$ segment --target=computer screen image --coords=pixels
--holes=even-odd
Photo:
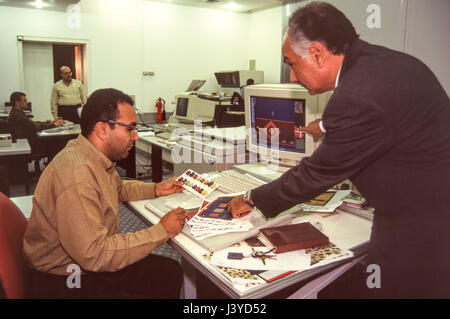
[[[262,84],[249,86],[244,89],[245,105],[245,116],[247,132],[246,148],[252,154],[258,154],[261,161],[272,163],[277,166],[291,167],[297,165],[302,158],[311,155],[319,144],[314,142],[311,135],[304,133],[301,129],[310,122],[320,117],[332,92],[311,96],[306,89],[297,84]]]
[[[300,129],[305,126],[305,99],[278,99],[267,97],[261,97],[253,96],[250,98],[252,111],[252,128],[255,128],[251,137],[253,144],[260,146],[274,147],[278,146],[280,150],[302,153],[305,153],[305,134]],[[274,141],[278,145],[272,145]]]

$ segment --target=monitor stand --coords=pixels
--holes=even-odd
[[[264,158],[261,158],[262,162],[266,164],[266,168],[275,172],[284,173],[286,172],[293,167],[297,165],[298,165],[299,161],[293,160],[281,159],[275,160],[273,159],[269,161],[268,160],[264,160]]]

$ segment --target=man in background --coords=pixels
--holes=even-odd
[[[72,72],[70,68],[66,66],[62,66],[60,69],[61,80],[57,82],[53,85],[51,99],[51,111],[54,118],[61,117],[65,120],[75,123],[79,123],[80,119],[78,112],[78,108],[82,107],[86,102],[86,91],[81,81],[72,78]]]
[[[25,93],[16,91],[12,93],[10,97],[10,101],[12,108],[8,118],[8,125],[12,135],[15,139],[27,138],[33,153],[45,153],[45,145],[40,143],[36,133],[42,130],[56,127],[64,124],[64,120],[57,118],[52,121],[43,122],[33,121],[29,118],[27,116],[24,111],[28,109],[28,102]]]
[[[154,249],[179,233],[185,222],[184,210],[180,208],[171,211],[162,218],[158,224],[134,233],[119,234],[119,202],[153,198],[183,191],[182,183],[172,179],[156,184],[137,181],[122,181],[115,167],[117,161],[126,158],[138,137],[132,99],[122,92],[114,89],[100,89],[92,94],[83,109],[81,117],[81,135],[76,139],[69,141],[67,145],[47,166],[38,182],[33,199],[33,209],[24,237],[24,255],[31,269],[30,284],[30,297],[51,298],[109,298],[132,297],[159,298],[179,298],[182,281],[182,269],[177,261],[150,253]],[[80,288],[68,288],[67,278],[77,265],[81,270]]]

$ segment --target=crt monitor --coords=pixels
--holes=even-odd
[[[186,117],[187,115],[188,106],[189,98],[187,97],[178,97],[177,101],[176,102],[176,110],[175,115],[178,117]]]
[[[274,163],[282,167],[291,167],[299,163],[302,157],[310,156],[317,146],[310,135],[299,130],[312,121],[320,117],[331,93],[327,93],[313,96],[309,94],[307,90],[298,84],[262,84],[250,86],[244,89],[245,101],[245,117],[247,132],[247,150],[252,153],[257,153],[263,161]]]
[[[238,88],[245,87],[248,83],[249,80],[251,80],[252,84],[258,84],[263,83],[264,77],[264,72],[257,70],[239,70],[235,71],[222,71],[214,73],[218,83],[222,88]]]
[[[205,123],[213,121],[214,116],[215,106],[217,102],[201,98],[196,95],[186,94],[182,94],[176,96],[175,118],[181,122],[188,123],[194,123],[194,120],[200,120]]]

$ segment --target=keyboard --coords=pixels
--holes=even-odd
[[[228,170],[220,173],[220,175],[213,180],[218,184],[218,190],[219,190],[225,193],[237,193],[244,192],[250,189],[253,189],[265,184],[265,182],[257,180],[244,174],[237,172],[233,170]]]
[[[170,140],[172,136],[172,133],[170,132],[162,131],[164,132],[160,132],[155,134],[156,136],[166,140]],[[174,136],[175,137],[176,137],[175,133]]]

